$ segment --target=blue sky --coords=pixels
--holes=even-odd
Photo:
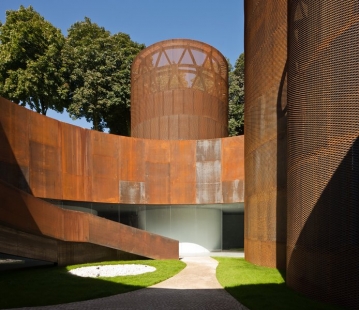
[[[163,40],[175,38],[187,38],[201,41],[211,45],[219,50],[224,56],[229,58],[232,65],[238,57],[244,50],[244,23],[243,0],[144,0],[21,0],[0,0],[0,20],[4,23],[6,19],[5,10],[16,10],[22,5],[26,7],[30,5],[46,19],[61,30],[66,37],[68,28],[75,22],[84,20],[85,15],[93,21],[113,33],[122,32],[129,34],[131,39],[139,43],[143,43],[147,46]],[[60,114],[50,110],[47,115],[51,117],[83,127],[90,129],[91,125],[83,119],[73,121],[68,117],[67,112]]]

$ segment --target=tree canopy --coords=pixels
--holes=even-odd
[[[228,120],[229,136],[234,136],[244,134],[244,52],[238,58],[235,63],[234,69],[229,62],[229,113]]]
[[[26,8],[21,5],[18,11],[10,10],[6,12],[6,20],[4,24],[0,24],[0,95],[19,104],[24,105],[28,104],[30,108],[45,115],[49,108],[61,112],[63,111],[64,105],[63,97],[60,91],[64,82],[62,73],[63,69],[61,61],[61,50],[65,41],[61,31],[48,22],[30,6]]]
[[[129,135],[130,127],[130,80],[131,66],[133,59],[145,46],[132,41],[127,34],[119,33],[112,35],[105,29],[92,22],[85,16],[85,20],[74,24],[70,27],[62,55],[63,62],[66,69],[66,79],[68,83],[68,98],[69,102],[68,111],[74,119],[84,117],[93,123],[93,129],[101,131],[106,127],[110,128],[110,133]]]

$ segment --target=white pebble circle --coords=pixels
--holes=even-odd
[[[154,267],[145,265],[135,264],[119,264],[117,265],[103,265],[83,267],[78,268],[70,270],[69,272],[74,275],[82,277],[90,277],[94,278],[99,277],[113,277],[120,276],[137,275],[155,271],[157,269]]]

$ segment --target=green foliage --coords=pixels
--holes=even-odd
[[[285,284],[284,275],[277,269],[258,266],[251,264],[243,259],[235,258],[216,257],[215,259],[220,262],[215,273],[219,282],[228,292],[240,302],[251,310],[262,309],[268,309],[283,310],[288,309],[299,310],[303,309],[334,310],[339,308],[307,298],[291,289]]]
[[[233,136],[240,135],[244,134],[244,53],[242,53],[236,61],[234,68],[229,64],[229,109],[228,122],[229,136]]]
[[[28,104],[30,108],[39,113],[46,114],[48,108],[62,112],[64,107],[61,93],[58,89],[63,86],[64,81],[62,77],[63,69],[61,61],[61,50],[65,40],[60,30],[56,28],[48,22],[30,6],[27,9],[20,5],[20,9],[16,11],[10,10],[6,12],[6,22],[0,25],[0,95],[19,104],[24,105]]]
[[[102,27],[92,22],[86,16],[84,21],[73,24],[68,31],[68,35],[62,55],[64,64],[67,69],[66,76],[69,85],[68,92],[69,107],[68,111],[74,119],[84,117],[93,123],[93,129],[101,131],[106,127],[110,128],[110,133],[128,135],[130,128],[130,78],[131,66],[133,59],[145,46],[132,41],[128,35],[123,33],[112,35]]]
[[[150,286],[163,281],[173,276],[179,272],[185,267],[185,263],[178,260],[141,260],[139,261],[119,261],[78,265],[66,267],[45,267],[8,271],[2,271],[0,281],[0,289],[1,293],[0,304],[1,309],[7,308],[51,305],[99,298],[131,291]],[[156,271],[139,275],[132,276],[128,276],[89,278],[85,278],[74,276],[68,273],[68,270],[82,266],[97,265],[108,265],[111,264],[142,264],[155,267]]]

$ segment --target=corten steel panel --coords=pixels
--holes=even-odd
[[[49,258],[48,250],[53,251],[52,244],[40,237],[50,237],[59,241],[86,242],[156,259],[178,258],[178,241],[153,234],[134,228],[88,214],[59,208],[19,190],[12,186],[0,181],[0,199],[2,203],[0,210],[0,226],[8,226],[7,233],[12,232],[12,240],[17,242],[17,253],[26,256],[46,260],[53,260],[53,258]],[[14,252],[13,245],[2,249],[2,253]],[[14,239],[14,231],[15,229],[17,238]],[[43,252],[40,251],[42,245],[44,247]],[[89,258],[92,260],[92,254]]]
[[[228,203],[243,202],[244,200],[244,180],[242,179],[236,179],[238,180],[230,181],[222,181],[222,195],[223,203]]]
[[[78,242],[66,242],[58,241],[57,252],[57,262],[58,266],[64,266],[72,264],[78,264],[94,262],[99,262],[115,260],[119,260],[118,254],[118,250],[113,249],[93,244]]]
[[[170,158],[171,146],[170,141],[154,140],[146,140],[144,141],[145,145],[145,157],[142,159],[146,161],[146,162],[161,163],[168,163],[170,162]]]
[[[55,147],[59,147],[61,144],[61,134],[59,128],[59,122],[56,120],[37,113],[30,113],[29,126],[29,137],[30,141],[35,142],[46,145]]]
[[[145,140],[141,139],[132,138],[124,137],[118,137],[119,141],[120,156],[119,159],[119,170],[120,180],[128,181],[143,182],[145,181]]]
[[[27,109],[19,106],[1,97],[0,98],[0,106],[1,110],[0,117],[0,162],[14,163],[27,168],[29,164],[29,145],[28,141],[29,127],[29,114]]]
[[[196,141],[196,203],[202,204],[203,203],[223,203],[221,176],[221,143],[222,139],[214,139],[212,140],[204,140]]]
[[[25,136],[20,136],[24,141],[20,144],[13,144],[11,139],[16,140],[13,135],[18,133],[7,129],[2,135],[2,143],[12,157],[6,162],[0,162],[0,170],[1,178],[19,188],[32,192],[39,197],[66,200],[140,204],[150,203],[161,204],[193,204],[202,202],[215,203],[223,200],[236,202],[244,200],[237,191],[242,185],[237,181],[242,179],[243,172],[242,161],[238,160],[235,141],[243,138],[230,138],[210,140],[149,140],[109,135],[50,120],[49,127],[55,127],[54,134],[60,135],[55,144],[47,133],[44,137],[35,137],[34,141]],[[14,110],[10,119],[19,119],[21,128],[21,118],[17,118],[17,111],[26,112],[24,118],[35,119],[35,123],[27,126],[47,126],[47,118],[43,116],[30,116],[35,113],[7,101],[1,101],[5,111]],[[17,146],[22,154],[22,159],[28,166],[18,166],[15,156]],[[25,154],[20,148],[25,144],[32,149]],[[237,161],[238,167],[229,172],[233,161]],[[231,146],[221,150],[221,141]],[[8,128],[9,120],[1,115],[3,121]],[[33,134],[40,133],[41,129],[33,129]],[[223,192],[221,182],[226,182]],[[239,142],[238,151],[244,146]],[[221,164],[228,171],[222,172]],[[16,122],[9,127],[17,128]],[[27,180],[32,181],[30,189]],[[186,116],[182,117],[195,118],[198,116]],[[29,178],[29,168],[32,174]],[[210,195],[203,194],[212,191]],[[190,124],[196,123],[189,120]]]
[[[199,162],[212,161],[221,160],[221,149],[222,141],[225,139],[215,139],[211,140],[206,140],[196,141],[196,161]]]
[[[113,135],[105,135],[95,131],[90,131],[91,139],[91,143],[89,149],[89,156],[91,159],[88,164],[91,165],[92,179],[92,201],[103,202],[118,202],[119,200],[118,170],[119,154],[118,138]]]
[[[283,251],[286,241],[286,226],[285,217],[283,222],[276,221],[278,214],[286,214],[286,157],[281,155],[286,153],[286,98],[285,94],[287,47],[287,0],[267,1],[258,1],[246,0],[245,5],[245,50],[246,58],[245,81],[246,88],[245,105],[245,234],[245,255],[247,260],[256,264],[272,267],[285,268],[285,251]]]
[[[86,130],[81,128],[77,127],[64,123],[60,123],[61,127],[62,141],[63,141],[61,151],[62,149],[62,171],[67,174],[79,176],[85,175],[86,151]]]
[[[358,142],[359,130],[359,83],[358,59],[359,55],[359,10],[358,1],[309,1],[289,1],[289,31],[288,102],[289,106],[288,121],[288,223],[287,256],[287,282],[290,287],[312,297],[353,309],[359,309],[359,194],[359,146]]]
[[[63,215],[64,219],[63,220],[66,227],[71,227],[71,229],[64,229],[64,235],[63,240],[68,241],[89,242],[89,215],[91,214],[80,212],[74,212],[67,210],[63,210]]]
[[[134,91],[131,95],[131,131],[133,137],[156,139],[195,139],[218,138],[227,135],[228,127],[227,121],[228,107],[228,67],[227,62],[221,53],[214,48],[204,43],[192,40],[182,39],[175,39],[156,43],[147,48],[138,55],[133,62],[131,76],[131,84]],[[183,127],[181,122],[188,122],[188,116],[196,114],[201,118],[206,116],[212,119],[224,128],[220,132],[226,135],[218,135],[216,130],[208,134],[208,124],[204,122],[205,130],[198,129],[195,133],[182,130],[178,133],[178,129],[171,131],[176,126]],[[178,124],[170,122],[169,129],[159,127],[163,114],[172,117],[177,117]],[[157,130],[148,131],[146,125],[151,119],[152,128],[160,128],[159,133]],[[140,130],[141,126],[145,126],[144,131]],[[196,108],[197,105],[201,105],[201,109]],[[204,102],[197,103],[198,99]],[[157,123],[156,127],[153,122]],[[201,113],[196,112],[201,110]]]
[[[146,162],[146,175],[145,188],[146,204],[168,204],[170,201],[170,163],[152,162]]]
[[[29,115],[26,108],[21,107],[5,99],[0,97],[0,107],[1,111],[0,116],[0,178],[6,182],[30,193],[31,191],[29,185],[29,141],[28,137]]]
[[[145,156],[143,159],[145,162],[145,197],[146,203],[157,203],[161,204],[170,202],[170,141],[156,140],[145,140]]]
[[[223,139],[222,140],[222,153],[221,157],[222,161],[222,181],[227,181],[239,179],[244,180],[244,136],[239,136]]]
[[[89,175],[87,156],[88,144],[88,137],[87,130],[64,123],[60,123],[61,127],[62,140],[63,142],[61,146],[62,156],[62,163],[61,167],[62,177],[62,187],[64,200],[73,200],[92,201],[92,186]]]
[[[115,158],[118,156],[119,147],[118,144],[118,140],[119,142],[118,136],[109,134],[108,135],[104,135],[103,133],[96,131],[92,130],[91,132],[90,130],[91,136],[91,153],[96,155],[103,156],[107,156]]]
[[[58,199],[62,199],[62,189],[61,158],[61,153],[58,147],[31,141],[30,139],[30,169],[29,173],[30,187],[34,196],[40,197]]]
[[[196,175],[195,171],[196,163],[196,145],[195,141],[171,141],[170,144],[171,149],[170,156],[170,204],[195,203],[196,199]]]
[[[0,225],[0,252],[12,255],[53,262],[57,262],[57,241],[53,239],[35,235],[16,230],[11,228]]]
[[[63,219],[62,210],[52,206],[42,200],[36,198],[0,181],[0,198],[2,202],[0,210],[0,222],[4,225],[9,226],[22,231],[38,235],[43,235],[55,238],[63,238]]]
[[[29,152],[30,162],[29,177],[30,185],[33,195],[40,197],[52,198],[57,199],[62,199],[61,163],[61,152],[60,148],[61,144],[61,132],[59,122],[55,120],[36,113],[29,113]]]
[[[114,222],[91,215],[89,216],[90,224],[89,226],[90,230],[89,238],[92,243],[114,248],[118,248],[123,251],[156,259],[178,259],[178,241],[157,235],[131,227]]]
[[[145,204],[146,200],[145,199],[145,182],[124,181],[120,181],[120,195],[121,203],[134,204]]]

